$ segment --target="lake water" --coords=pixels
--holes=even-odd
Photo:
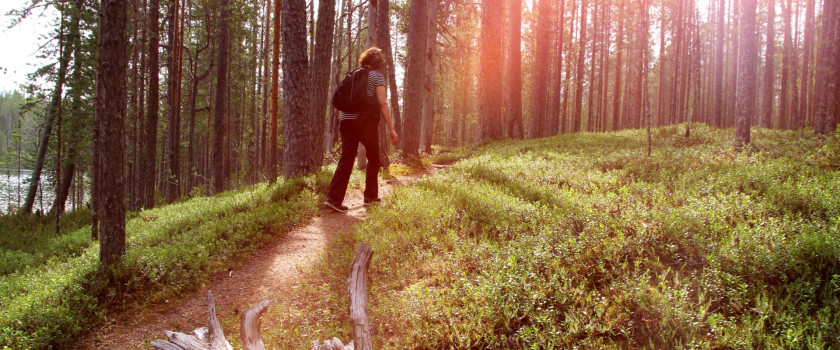
[[[25,200],[29,185],[29,180],[32,174],[32,170],[21,170],[19,176],[17,170],[7,171],[0,170],[0,215],[9,213],[14,211],[22,205]],[[41,210],[41,212],[45,212],[49,210],[55,198],[52,183],[45,183],[46,174],[42,173],[42,182],[35,200],[33,211]]]

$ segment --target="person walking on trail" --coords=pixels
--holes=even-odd
[[[385,63],[385,56],[381,49],[372,46],[361,54],[358,62],[361,67],[367,68],[368,74],[366,90],[367,97],[365,105],[360,113],[348,113],[342,112],[339,119],[339,130],[341,137],[341,155],[329,188],[324,205],[337,212],[346,212],[349,208],[342,204],[345,197],[354,162],[357,155],[359,142],[363,145],[367,151],[368,162],[366,168],[364,199],[365,206],[381,201],[378,195],[378,173],[380,166],[378,128],[380,115],[384,118],[390,133],[391,144],[397,145],[398,137],[392,122],[389,106],[386,99],[385,79],[381,71]]]

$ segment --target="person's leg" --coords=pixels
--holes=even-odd
[[[365,186],[364,197],[368,199],[378,199],[378,174],[381,164],[379,152],[378,127],[378,122],[367,122],[362,132],[361,142],[367,151],[366,154],[368,159],[368,163],[366,169]]]
[[[327,200],[331,203],[340,205],[344,200],[358,149],[359,139],[359,134],[356,120],[346,120],[340,122],[339,129],[342,141],[341,150],[341,155],[329,188],[327,196]]]

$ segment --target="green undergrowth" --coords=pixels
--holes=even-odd
[[[307,221],[318,209],[331,174],[328,168],[318,174],[271,185],[263,183],[241,190],[227,192],[211,197],[197,197],[184,202],[143,211],[126,223],[127,241],[126,254],[118,266],[104,270],[98,266],[99,244],[89,242],[90,228],[86,227],[58,238],[57,247],[72,246],[73,253],[53,254],[40,263],[28,265],[0,276],[0,346],[16,349],[71,348],[77,336],[102,321],[107,309],[109,313],[152,304],[195,288],[215,273],[249,256],[265,241],[279,238],[293,227]]]
[[[754,129],[752,144],[739,153],[732,149],[733,132],[693,124],[691,137],[684,138],[684,125],[654,129],[652,157],[647,157],[644,131],[565,135],[548,139],[494,142],[475,150],[474,155],[435,175],[398,189],[370,212],[354,233],[335,238],[310,279],[295,288],[301,303],[273,306],[263,323],[268,346],[288,349],[310,347],[312,341],[337,337],[346,342],[351,338],[346,283],[356,244],[369,241],[374,251],[368,283],[374,347],[404,349],[479,348],[483,349],[648,348],[742,349],[747,348],[839,348],[840,339],[840,141],[837,136],[826,139],[790,132]]]
[[[53,256],[72,256],[77,255],[90,244],[90,233],[85,235],[78,230],[90,223],[90,212],[86,209],[81,209],[63,214],[61,218],[61,233],[56,232],[56,218],[52,216],[20,215],[0,215],[0,276],[15,272],[42,263]]]

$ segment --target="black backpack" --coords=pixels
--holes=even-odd
[[[366,91],[369,73],[369,69],[365,67],[361,67],[347,73],[345,77],[336,89],[332,97],[332,105],[342,112],[355,114],[360,113],[365,109],[367,101],[367,96]]]

